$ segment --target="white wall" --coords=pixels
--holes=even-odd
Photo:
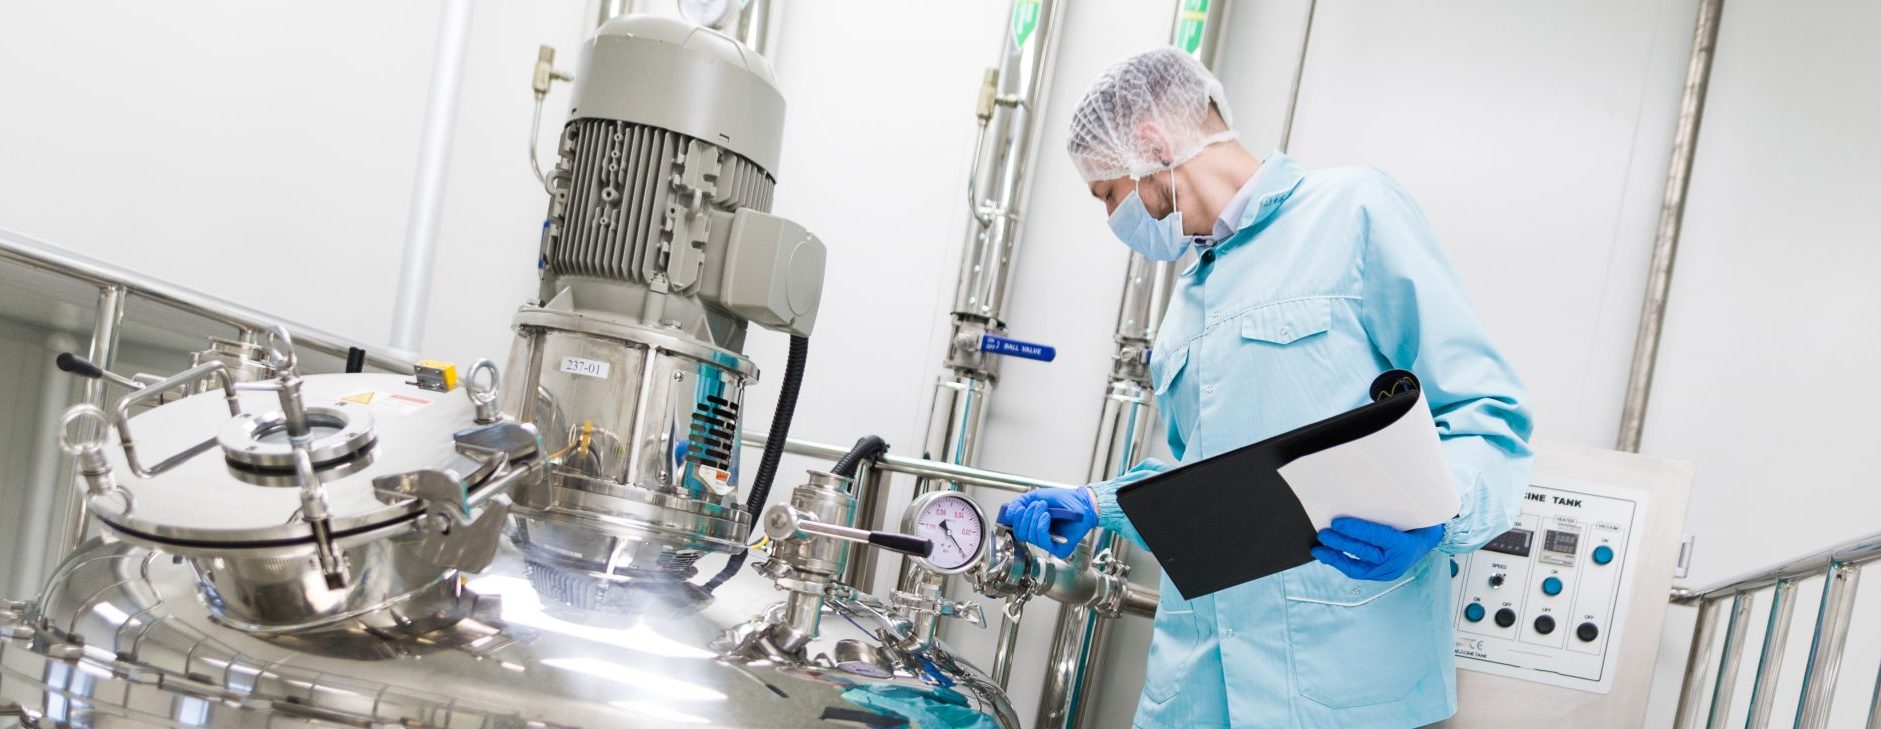
[[[86,254],[368,341],[383,341],[389,332],[389,305],[404,228],[438,10],[437,3],[388,3],[354,0],[311,7],[221,1],[202,3],[6,3],[0,14],[0,223]]]
[[[371,341],[386,338],[440,2],[266,6],[224,1],[190,4],[0,4],[0,225],[286,316]],[[1696,0],[1609,0],[1540,4],[1447,0],[1412,4],[1318,4],[1290,151],[1308,168],[1363,163],[1390,171],[1422,201],[1492,333],[1531,386],[1541,437],[1603,447],[1613,442]],[[1645,450],[1700,464],[1688,530],[1700,538],[1694,581],[1723,575],[1845,535],[1872,530],[1873,498],[1849,454],[1876,432],[1853,416],[1876,396],[1855,386],[1875,352],[1876,289],[1861,278],[1876,254],[1863,213],[1878,191],[1864,174],[1881,156],[1868,134],[1881,102],[1864,70],[1875,68],[1873,4],[1729,2]],[[785,4],[775,58],[790,110],[775,209],[815,230],[831,248],[829,284],[794,435],[830,443],[879,432],[905,454],[917,450],[936,375],[961,238],[975,88],[1004,38],[1005,2],[874,3],[797,0]],[[1167,41],[1173,1],[1071,0],[1009,313],[1013,335],[1059,346],[1058,363],[1008,362],[988,420],[982,465],[1065,481],[1081,480],[1089,458],[1123,257],[1060,152],[1068,107],[1111,59]],[[425,348],[458,361],[505,354],[510,312],[532,289],[536,235],[546,200],[526,168],[527,76],[537,43],[555,44],[571,68],[592,0],[549,3],[478,3],[473,25]],[[1262,152],[1277,144],[1307,0],[1241,0],[1234,5],[1220,69],[1248,146]],[[1103,715],[1125,723],[1140,676],[1146,621],[1128,620],[1104,671]],[[1052,609],[1031,609],[1015,695],[1030,721]],[[783,338],[758,331],[747,351],[766,370],[746,409],[768,414],[781,373]],[[1683,644],[1667,636],[1653,726],[1666,721]],[[949,631],[982,666],[990,657],[990,632]],[[550,98],[542,136],[551,138],[566,107],[565,85]],[[1877,658],[1851,656],[1851,684],[1865,684]]]
[[[1881,91],[1872,74],[1881,62],[1881,5],[1852,1],[1811,3],[1805,13],[1792,4],[1762,0],[1732,0],[1725,7],[1653,394],[1642,450],[1696,461],[1700,471],[1686,530],[1698,537],[1691,582],[1707,583],[1876,530],[1881,498],[1866,460],[1881,432],[1869,415],[1881,407],[1881,390],[1869,385],[1881,347],[1881,291],[1871,274],[1881,263],[1873,219],[1881,188],[1873,173],[1881,161],[1874,120],[1881,117]],[[1881,657],[1881,600],[1869,593],[1860,605],[1839,687],[1834,726],[1860,726]],[[1804,586],[1775,710],[1783,718],[1795,706],[1819,582]],[[1668,666],[1682,662],[1683,643],[1662,650],[1660,684],[1677,681]],[[1767,601],[1753,615],[1761,624]],[[1878,591],[1871,574],[1866,593]]]

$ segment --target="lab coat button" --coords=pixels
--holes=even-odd
[[[1233,628],[1224,628],[1223,633],[1224,637],[1231,638],[1233,637],[1235,632]]]

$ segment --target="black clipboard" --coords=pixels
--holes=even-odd
[[[1119,488],[1116,501],[1184,599],[1191,600],[1308,563],[1318,534],[1293,490],[1278,470],[1295,459],[1374,434],[1403,417],[1419,400],[1419,384],[1413,373],[1396,369],[1376,377],[1369,390],[1373,401],[1360,407],[1238,449],[1145,478]]]

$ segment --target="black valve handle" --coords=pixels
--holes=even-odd
[[[915,536],[896,533],[870,531],[868,540],[870,544],[896,552],[924,558],[931,556],[933,549],[933,544],[931,540]]]
[[[64,352],[57,355],[55,362],[56,366],[62,371],[91,379],[98,379],[104,377],[104,370],[87,359],[68,352]]]

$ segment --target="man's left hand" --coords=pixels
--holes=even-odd
[[[1326,563],[1352,579],[1386,581],[1398,579],[1436,546],[1444,537],[1444,528],[1442,524],[1406,531],[1352,517],[1338,517],[1333,520],[1329,528],[1318,531],[1320,545],[1312,548],[1311,553],[1319,561]]]

